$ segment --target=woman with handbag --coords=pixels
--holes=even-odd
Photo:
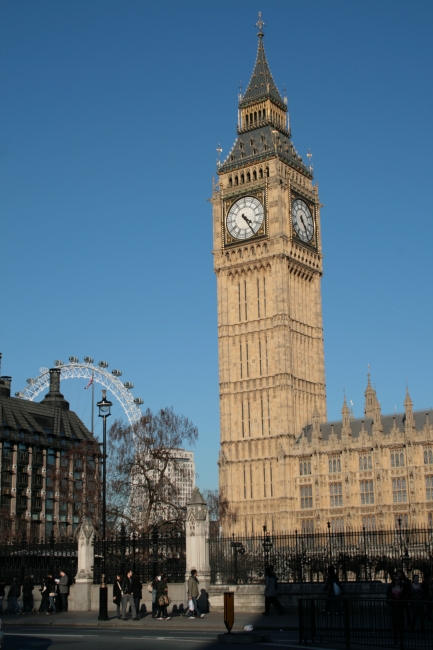
[[[158,609],[157,616],[158,620],[169,620],[172,618],[167,615],[167,607],[170,602],[168,595],[167,575],[162,574],[160,579],[157,584],[157,605]]]
[[[122,591],[121,584],[122,586],[123,576],[117,573],[115,582],[113,584],[113,601],[117,607],[117,618],[120,619],[122,618],[121,613]]]
[[[51,613],[57,613],[57,609],[55,601],[56,595],[56,585],[51,574],[47,574],[47,584],[48,594],[50,605],[50,607],[52,611]],[[48,615],[51,611],[47,611],[46,614]]]

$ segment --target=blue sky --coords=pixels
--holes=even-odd
[[[433,3],[425,1],[339,2],[335,1],[191,2],[3,0],[0,6],[0,213],[1,299],[0,349],[3,353],[2,373],[12,375],[14,392],[56,359],[89,355],[123,371],[123,378],[135,384],[134,392],[153,410],[168,405],[191,418],[201,433],[195,451],[200,487],[216,488],[219,439],[216,296],[212,257],[210,197],[218,142],[225,158],[236,136],[238,82],[246,88],[255,60],[257,11],[263,12],[267,58],[279,89],[286,83],[294,144],[303,158],[310,147],[321,199],[324,259],[323,300],[328,419],[339,419],[344,387],[357,415],[362,413],[368,363],[384,413],[402,409],[407,379],[415,409],[433,405],[432,298],[432,136]]]

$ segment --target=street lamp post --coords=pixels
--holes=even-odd
[[[103,417],[103,473],[102,480],[103,484],[102,501],[102,533],[103,549],[102,572],[102,577],[100,589],[99,610],[98,620],[108,620],[108,589],[105,582],[106,572],[106,461],[107,457],[106,450],[106,420],[111,414],[111,408],[112,404],[106,397],[106,390],[102,390],[102,400],[97,403],[99,410],[99,417]]]

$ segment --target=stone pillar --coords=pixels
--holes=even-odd
[[[93,584],[94,549],[93,542],[95,532],[94,527],[89,517],[83,517],[80,525],[77,530],[76,535],[78,542],[78,561],[77,574],[75,580],[73,600],[73,605],[74,611],[91,611],[91,588]]]
[[[194,488],[190,501],[187,506],[186,527],[186,582],[190,576],[192,569],[196,569],[199,582],[199,606],[202,611],[207,611],[208,607],[207,600],[207,595],[210,585],[210,574],[209,551],[208,536],[209,538],[209,513],[207,505],[198,488]]]

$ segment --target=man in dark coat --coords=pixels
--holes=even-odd
[[[22,614],[22,609],[18,603],[18,599],[21,594],[21,590],[16,577],[13,577],[11,585],[8,594],[8,603],[9,609],[11,613],[15,613],[15,609],[17,614]]]

